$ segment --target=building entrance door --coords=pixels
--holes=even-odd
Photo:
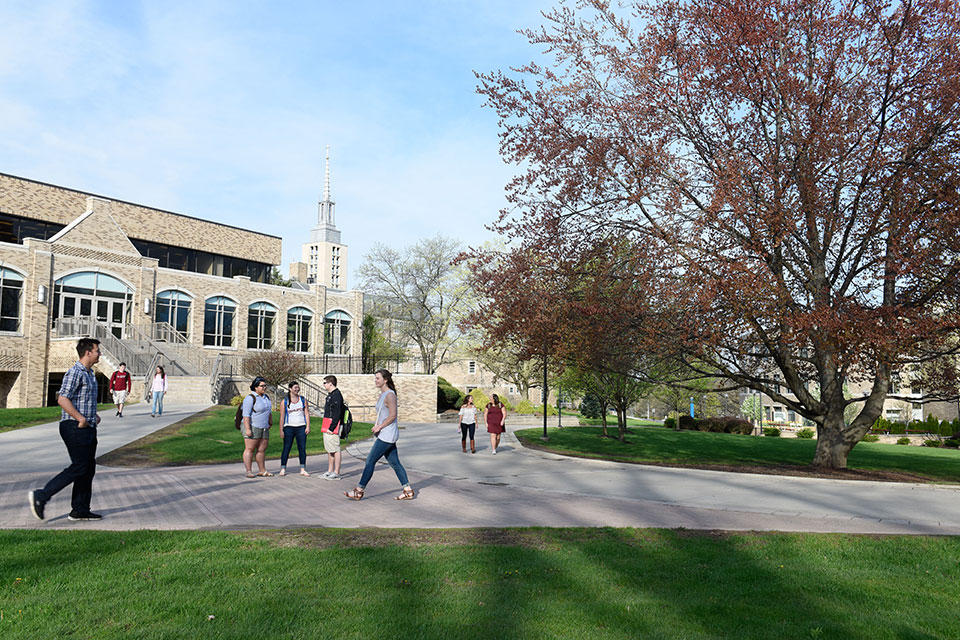
[[[97,321],[107,325],[109,331],[118,338],[123,338],[124,329],[125,307],[124,301],[118,300],[110,300],[96,299],[97,311]]]

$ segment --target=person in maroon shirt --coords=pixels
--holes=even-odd
[[[130,392],[132,383],[132,376],[126,370],[126,363],[120,362],[118,369],[111,376],[109,386],[113,396],[114,401],[117,407],[116,416],[121,418],[126,396]]]
[[[497,454],[497,449],[500,443],[501,436],[504,431],[506,412],[505,408],[501,403],[497,394],[492,394],[492,401],[486,405],[484,412],[485,419],[490,437],[491,447],[493,456]]]

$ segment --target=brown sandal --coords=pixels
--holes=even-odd
[[[405,487],[402,494],[394,498],[397,500],[411,500],[415,498],[415,493],[412,487]]]
[[[353,500],[361,500],[364,495],[364,488],[357,487],[350,492],[344,492],[345,496]]]

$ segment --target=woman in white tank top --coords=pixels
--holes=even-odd
[[[348,498],[359,500],[363,498],[365,487],[372,477],[376,463],[384,456],[395,472],[403,488],[403,492],[395,498],[399,500],[409,500],[415,498],[415,493],[408,481],[406,472],[399,460],[396,443],[399,437],[398,420],[398,404],[395,386],[392,380],[392,374],[384,368],[376,372],[374,381],[381,394],[376,404],[376,422],[371,430],[376,437],[366,459],[365,466],[360,481],[354,490],[344,493]]]

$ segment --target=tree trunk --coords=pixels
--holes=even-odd
[[[850,452],[859,441],[862,434],[857,434],[845,425],[842,416],[835,418],[827,417],[823,424],[817,426],[818,440],[812,466],[833,469],[847,469],[847,459]]]
[[[608,437],[607,420],[607,404],[602,402],[601,403],[601,410],[602,432],[602,437]]]
[[[617,407],[618,431],[618,438],[621,443],[625,443],[626,425],[626,408]]]

